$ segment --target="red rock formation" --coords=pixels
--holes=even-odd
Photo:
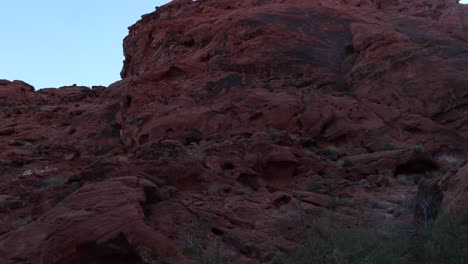
[[[372,0],[313,1],[297,0],[206,0],[202,1],[178,0],[159,8],[133,25],[124,41],[125,61],[121,75],[123,79],[107,88],[66,87],[36,91],[24,82],[0,81],[0,259],[3,263],[150,263],[161,256],[179,264],[219,255],[225,263],[267,263],[279,252],[290,252],[304,239],[304,230],[333,213],[345,222],[390,220],[411,222],[412,215],[401,205],[415,195],[417,185],[406,177],[413,174],[430,177],[446,170],[445,176],[434,183],[444,192],[442,208],[458,208],[467,203],[465,162],[468,148],[468,76],[466,72],[468,65],[468,9],[453,0],[384,1]]]

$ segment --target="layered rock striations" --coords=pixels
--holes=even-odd
[[[187,250],[207,258],[216,253],[227,263],[268,263],[276,254],[290,252],[302,242],[306,228],[319,224],[331,215],[349,224],[364,221],[380,224],[384,221],[411,223],[418,213],[403,207],[406,201],[435,192],[437,211],[462,207],[467,203],[468,105],[468,8],[450,0],[391,1],[219,0],[178,0],[162,6],[133,25],[124,41],[125,60],[121,80],[106,88],[75,86],[38,90],[23,82],[0,81],[0,263],[151,263],[157,254],[176,263],[187,263]],[[418,196],[418,185],[411,175],[423,178]]]

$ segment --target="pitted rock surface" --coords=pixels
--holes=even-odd
[[[468,153],[468,8],[454,0],[419,0],[415,1],[359,0],[318,1],[300,0],[178,0],[158,8],[130,27],[124,42],[125,60],[121,80],[107,87],[85,87],[75,86],[37,90],[22,81],[0,80],[0,263],[150,263],[164,257],[163,263],[185,263],[200,260],[186,252],[195,250],[207,257],[218,254],[225,263],[270,263],[275,254],[291,252],[301,243],[308,228],[325,223],[330,216],[351,225],[363,221],[384,225],[389,222],[413,223],[413,212],[403,205],[409,200],[433,193],[441,209],[462,208],[468,201],[466,157]],[[419,188],[415,177],[422,178]]]

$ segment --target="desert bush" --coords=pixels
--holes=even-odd
[[[66,179],[61,177],[54,177],[46,179],[40,181],[37,185],[37,189],[40,190],[51,188],[56,186],[64,184],[66,181]]]
[[[193,230],[184,233],[182,239],[181,243],[182,249],[183,254],[189,258],[189,263],[212,264],[219,264],[223,263],[221,259],[220,251],[221,249],[221,242],[218,238],[214,244],[207,248],[204,244],[208,238],[210,227],[208,223],[204,219],[198,218]]]
[[[418,229],[417,233],[414,239],[413,258],[422,263],[434,264],[453,263],[468,263],[468,226],[462,224],[459,218],[454,214],[443,214],[435,220],[427,225]]]
[[[424,175],[423,174],[419,174],[415,173],[417,174],[402,174],[397,176],[398,182],[401,185],[411,185],[418,184],[424,177]]]
[[[335,91],[336,91],[350,95],[353,93],[352,87],[344,80],[338,80],[334,82],[333,87]]]
[[[347,263],[351,264],[364,263],[404,263],[406,257],[405,246],[409,241],[398,236],[393,236],[381,234],[373,229],[361,227],[351,229],[341,226],[335,226],[327,230],[321,230],[318,232],[312,232],[306,242],[301,246],[292,254],[288,256],[275,258],[273,264],[300,264],[321,263],[332,264]]]
[[[323,185],[324,184],[313,182],[311,183],[306,186],[306,191],[311,192],[316,192],[327,188]]]
[[[342,167],[344,167],[348,168],[353,166],[354,164],[355,163],[351,160],[347,158],[346,158],[342,160]]]
[[[317,153],[322,159],[326,160],[335,161],[339,158],[344,155],[345,151],[343,149],[332,146],[328,146],[328,147],[317,152]]]
[[[339,207],[344,206],[348,206],[352,205],[352,201],[350,199],[338,197],[335,197],[335,198],[331,200],[329,204],[328,203],[327,208],[331,210],[335,210]]]
[[[382,148],[384,152],[385,151],[389,151],[397,149],[396,148],[393,144],[389,143],[385,143]]]
[[[143,247],[139,249],[139,253],[140,257],[144,262],[144,263],[153,264],[159,264],[166,263],[165,260],[165,258],[163,254],[158,252],[154,253],[150,253],[152,252],[148,249]]]
[[[267,132],[266,137],[268,140],[274,143],[278,143],[278,142],[282,136],[287,132],[283,130],[281,130],[272,129]]]
[[[16,220],[15,226],[18,227],[30,224],[34,221],[32,217],[31,216],[27,216],[27,217],[22,218],[17,221]]]
[[[416,155],[421,155],[425,150],[424,145],[420,144],[416,144],[413,148],[413,153]]]
[[[307,240],[290,255],[285,255],[274,257],[273,264],[308,264],[313,263],[334,264],[345,263],[349,264],[376,263],[381,264],[408,263],[441,264],[462,264],[468,262],[468,226],[462,224],[454,214],[444,214],[429,224],[405,231],[398,230],[384,231],[371,227],[360,226],[352,228],[342,226],[336,224],[326,228],[316,228],[309,231]]]

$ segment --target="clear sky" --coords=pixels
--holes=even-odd
[[[154,11],[155,7],[169,2],[169,0],[84,0],[76,1],[54,0],[3,0],[1,5],[0,26],[0,79],[17,80],[24,80],[37,88],[56,87],[75,84],[88,86],[97,85],[107,85],[120,79],[123,58],[122,41],[128,32],[127,27],[135,23],[144,14]],[[468,3],[468,0],[461,0],[462,3]]]
[[[170,0],[93,0],[68,1],[60,0],[4,0],[1,5],[0,26],[0,79],[21,80],[28,82],[36,88],[57,87],[74,84],[87,86],[98,85],[108,85],[120,79],[123,58],[122,42],[128,31],[128,27],[140,19],[141,15],[154,11],[156,6],[161,6]]]

